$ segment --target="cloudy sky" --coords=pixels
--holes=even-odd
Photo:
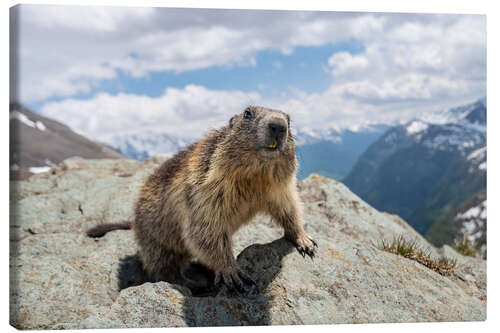
[[[118,134],[151,131],[165,132],[187,138],[197,137],[208,128],[219,126],[247,105],[254,104],[278,108],[290,113],[298,129],[321,132],[331,129],[355,129],[371,124],[405,121],[421,114],[473,101],[486,95],[486,17],[481,15],[450,15],[235,10],[111,7],[23,5],[12,11],[12,19],[19,31],[15,50],[18,61],[18,100],[38,112],[60,120],[81,133],[105,141]]]

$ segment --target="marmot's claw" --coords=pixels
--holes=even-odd
[[[227,287],[227,288],[231,290],[235,289],[235,285],[233,281],[234,281],[233,277],[229,276],[224,279],[224,283]]]
[[[240,270],[236,272],[227,274],[219,273],[216,276],[214,283],[217,286],[224,284],[227,288],[229,292],[237,292],[238,294],[245,295],[253,294],[257,292],[257,285],[247,274]]]
[[[247,295],[252,294],[256,294],[258,291],[258,287],[255,281],[251,278],[246,273],[241,270],[239,270],[238,274],[240,278],[243,283],[243,289],[240,293]]]
[[[314,248],[310,249],[307,249],[306,253],[308,254],[311,259],[314,259],[315,254],[314,250],[315,252]]]
[[[245,288],[243,282],[237,277],[232,276],[234,277],[232,277],[234,289],[236,289],[239,293],[243,293],[245,292]]]
[[[256,285],[255,281],[251,278],[250,277],[248,274],[241,270],[240,269],[238,273],[239,275],[239,276],[243,282],[249,285]]]
[[[306,254],[307,254],[312,260],[315,255],[315,252],[318,247],[317,243],[309,236],[306,234],[296,240],[296,247],[298,251],[304,258]]]
[[[313,248],[311,248],[297,247],[298,252],[305,258],[306,253],[309,257],[313,258],[315,255],[315,249]]]

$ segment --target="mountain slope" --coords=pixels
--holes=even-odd
[[[440,216],[427,232],[425,236],[429,241],[438,246],[445,244],[451,244],[457,239],[459,240],[465,237],[469,240],[474,242],[474,244],[480,251],[482,257],[486,259],[486,213],[487,209],[486,190],[484,189],[470,197],[461,203]]]
[[[10,164],[13,177],[19,177],[24,178],[30,174],[46,170],[67,158],[74,156],[78,156],[86,158],[127,158],[109,146],[104,144],[92,141],[74,132],[67,126],[57,121],[40,115],[16,103],[10,105]]]
[[[311,140],[303,144],[299,141],[297,148],[297,155],[299,162],[298,178],[301,180],[313,173],[317,173],[327,177],[339,180],[347,175],[363,152],[384,133],[384,130],[388,127],[380,125],[360,132],[355,132],[347,130],[338,134],[338,140],[336,141],[322,139],[315,141]]]
[[[396,126],[390,129],[362,155],[347,177],[343,181],[353,191],[377,209],[397,214],[403,217],[418,231],[424,234],[443,212],[462,202],[475,193],[486,187],[486,169],[484,164],[477,165],[477,161],[468,157],[477,150],[486,146],[486,115],[485,98],[477,102],[411,121],[407,124]]]

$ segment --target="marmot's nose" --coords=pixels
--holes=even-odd
[[[268,124],[269,130],[271,135],[276,138],[283,136],[283,135],[286,131],[287,127],[284,124],[276,122],[273,122]]]

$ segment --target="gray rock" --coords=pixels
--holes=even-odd
[[[234,238],[234,254],[238,256],[239,265],[257,281],[260,293],[246,297],[233,297],[223,290],[218,296],[195,297],[184,287],[163,282],[145,284],[120,290],[123,279],[134,279],[133,255],[138,251],[131,231],[114,231],[97,240],[85,237],[85,230],[99,223],[131,220],[134,201],[142,182],[164,159],[152,159],[141,162],[126,160],[88,160],[73,158],[65,161],[51,172],[32,176],[26,181],[12,183],[11,203],[10,312],[11,325],[25,329],[51,329],[191,326],[361,323],[380,322],[472,321],[486,320],[486,261],[464,257],[445,246],[438,251],[399,217],[376,211],[352,193],[341,183],[314,174],[298,185],[304,204],[304,226],[320,246],[315,259],[303,258],[288,241],[282,238],[284,232],[266,216],[258,216],[253,223],[237,232]],[[382,239],[389,240],[400,235],[413,240],[437,257],[443,255],[457,259],[458,267],[451,276],[443,276],[411,260],[382,251],[378,247]],[[125,275],[124,269],[132,269]]]

